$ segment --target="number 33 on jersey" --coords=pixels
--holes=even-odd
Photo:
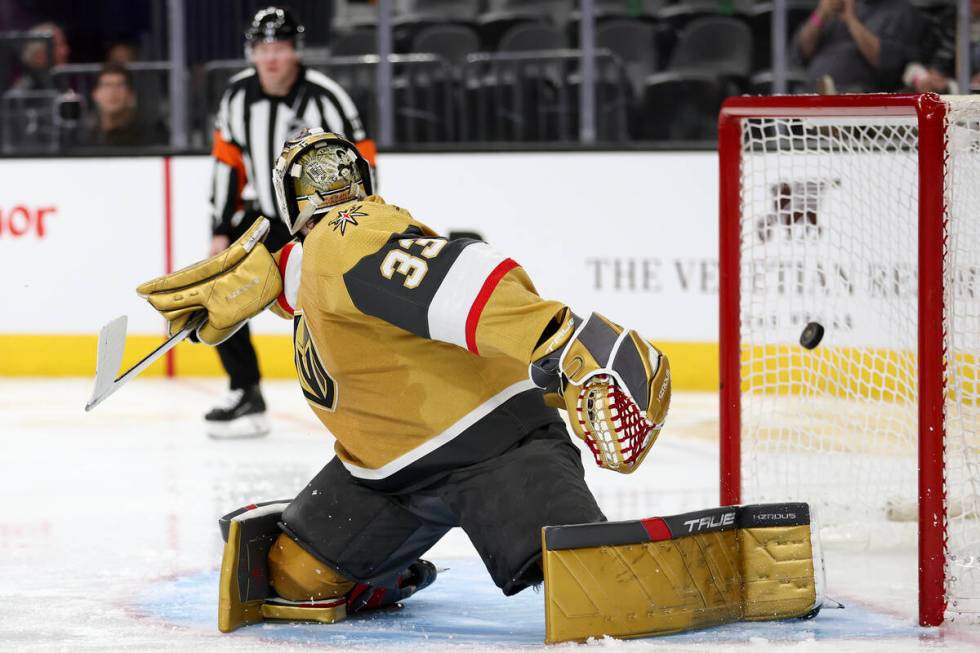
[[[363,482],[392,490],[431,473],[431,467],[482,460],[511,446],[508,433],[524,433],[528,424],[555,421],[554,412],[543,404],[540,393],[528,379],[528,360],[546,326],[565,311],[563,303],[541,300],[523,269],[482,241],[468,239],[446,240],[399,208],[374,197],[336,206],[323,217],[302,243],[286,247],[277,255],[285,289],[275,308],[280,315],[295,315],[295,354],[297,371],[305,396],[318,417],[337,438],[337,453],[349,471]]]

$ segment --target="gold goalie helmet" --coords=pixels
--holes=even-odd
[[[273,172],[273,184],[279,211],[291,234],[296,234],[313,216],[325,213],[333,206],[373,194],[369,165],[352,143],[338,135],[316,128],[305,128],[287,140],[275,164]]]

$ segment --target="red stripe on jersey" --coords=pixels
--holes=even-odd
[[[481,315],[492,293],[502,278],[510,271],[519,265],[512,259],[508,258],[497,265],[487,278],[472,305],[466,319],[465,333],[467,348],[475,354],[479,354],[476,339],[476,329]]]
[[[290,306],[286,298],[286,290],[285,286],[286,270],[288,259],[296,242],[290,242],[285,245],[282,252],[279,257],[278,266],[283,285],[283,289],[277,298],[277,302],[280,307],[290,315],[294,315],[294,308]]]
[[[650,538],[650,540],[654,542],[672,539],[673,536],[668,526],[662,518],[652,518],[648,519],[641,519],[640,521]]]

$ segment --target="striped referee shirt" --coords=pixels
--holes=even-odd
[[[247,201],[269,219],[279,218],[272,186],[272,171],[274,163],[289,134],[303,127],[321,127],[326,131],[341,134],[354,143],[372,166],[375,162],[375,144],[368,139],[353,101],[338,83],[320,72],[301,66],[299,76],[286,96],[273,97],[263,93],[255,68],[246,69],[233,77],[220,102],[216,123],[212,155],[214,159],[212,194],[212,230],[215,235],[229,235],[242,218]]]

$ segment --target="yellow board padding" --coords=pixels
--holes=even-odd
[[[677,341],[658,341],[654,343],[670,360],[671,383],[674,390],[690,391],[717,391],[719,387],[719,347],[717,343]]]
[[[96,361],[97,335],[62,335],[0,334],[0,377],[94,377]],[[284,335],[252,335],[258,353],[261,369],[265,378],[295,378],[291,337]],[[174,349],[175,371],[179,376],[224,376],[215,348],[184,341]],[[129,334],[122,365],[126,370],[164,342],[164,336]],[[161,358],[142,373],[143,377],[160,377],[166,373],[165,359]]]
[[[664,541],[555,550],[543,550],[545,585],[546,642],[580,641],[607,636],[626,638],[668,634],[744,620],[761,620],[803,617],[813,610],[817,600],[809,524],[793,526],[737,529],[686,536]]]
[[[37,376],[44,377],[89,376],[94,377],[97,351],[97,335],[53,335],[1,334],[0,339],[0,376]],[[130,335],[127,339],[123,365],[126,369],[135,364],[164,340],[160,336]],[[160,376],[164,374],[166,364],[161,358],[142,373],[146,376]]]
[[[43,377],[94,376],[95,370],[97,335],[50,335],[0,334],[0,376],[36,376]],[[718,347],[716,343],[658,341],[657,345],[670,358],[673,388],[683,390],[718,390]],[[263,378],[295,378],[292,339],[289,335],[262,335],[253,334],[252,338],[258,353]],[[224,376],[219,359],[213,348],[184,341],[175,348],[175,369],[178,376]],[[163,336],[147,335],[128,335],[123,366],[129,368],[163,341]],[[162,358],[145,372],[142,376],[161,376],[166,372]]]
[[[897,350],[865,348],[821,347],[808,351],[797,345],[742,347],[742,392],[766,394],[855,398],[901,402],[914,400],[917,385],[915,359],[911,353]],[[97,345],[97,335],[0,334],[0,376],[70,377],[94,375]],[[673,389],[685,391],[716,391],[719,386],[719,351],[717,343],[657,341],[657,346],[670,358]],[[958,352],[947,364],[950,400],[966,405],[980,405],[980,356]],[[291,337],[287,335],[252,335],[264,378],[295,378]],[[176,374],[182,376],[224,376],[214,348],[192,343],[182,343],[174,349]],[[128,368],[160,344],[164,338],[153,335],[128,335],[123,365]],[[162,358],[144,372],[142,376],[163,376],[166,368]]]

